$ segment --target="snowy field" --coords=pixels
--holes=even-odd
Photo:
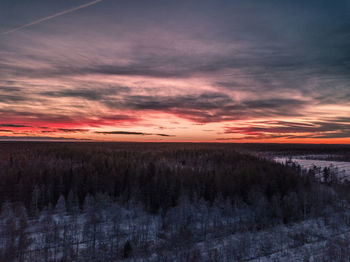
[[[284,163],[291,162],[301,166],[301,168],[308,170],[312,169],[316,169],[320,174],[324,168],[330,168],[330,171],[335,173],[340,180],[344,182],[345,181],[350,181],[350,162],[333,161],[321,160],[317,160],[292,157],[293,158],[283,157],[275,157],[274,159],[276,162],[286,164]]]

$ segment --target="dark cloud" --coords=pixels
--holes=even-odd
[[[107,106],[111,108],[135,110],[150,110],[166,112],[198,122],[202,123],[217,122],[241,119],[243,118],[283,116],[293,116],[302,115],[302,109],[310,102],[296,99],[261,99],[241,101],[234,101],[229,95],[222,93],[204,93],[197,95],[162,96],[125,96],[111,100],[103,101]]]
[[[191,95],[169,96],[155,96],[149,95],[139,96],[134,95],[125,96],[118,100],[105,101],[106,105],[113,107],[129,108],[135,110],[154,110],[165,111],[171,109],[183,107],[185,110],[186,108],[198,110],[203,110],[217,109],[220,104],[228,104],[233,102],[231,98],[227,95],[222,93],[203,93],[198,95]]]
[[[98,131],[94,133],[108,135],[142,135],[140,136],[149,135],[153,135],[167,137],[173,136],[174,135],[162,134],[156,134],[140,132],[124,131]]]
[[[15,103],[24,101],[28,100],[28,98],[24,96],[20,95],[8,95],[0,94],[0,102],[3,103],[12,103],[16,102]]]
[[[245,135],[245,138],[254,139],[279,138],[295,139],[300,138],[350,138],[350,123],[343,123],[339,120],[343,118],[328,121],[316,121],[308,123],[298,123],[283,121],[272,121],[260,122],[259,125],[253,124],[249,126],[243,127],[226,127],[225,134],[241,134]]]
[[[78,97],[97,101],[111,109],[141,111],[148,110],[169,113],[201,123],[217,122],[233,120],[245,118],[262,117],[289,116],[296,116],[302,114],[302,109],[311,102],[308,101],[295,99],[276,98],[266,99],[253,99],[240,101],[236,101],[227,94],[222,92],[204,92],[197,94],[162,96],[150,94],[146,95],[135,95],[129,94],[130,88],[123,88],[123,95],[116,95],[117,91],[113,89],[101,89],[92,90],[88,89],[66,90],[60,92],[42,93],[40,95],[46,95],[62,97]],[[101,116],[101,120],[118,122],[119,121],[131,121],[135,122],[139,120],[138,116],[125,115],[121,115]]]
[[[131,64],[126,66],[114,65],[99,65],[94,67],[77,69],[75,72],[78,74],[98,74],[109,75],[130,76],[143,76],[159,78],[182,77],[187,77],[194,73],[193,71],[188,71],[185,69],[176,68],[178,69],[167,69],[152,65],[150,61],[145,64]]]
[[[23,120],[24,119],[28,121],[35,122],[41,122],[58,123],[56,124],[63,123],[76,123],[78,117],[76,116],[70,116],[62,114],[50,113],[31,111],[30,110],[26,111],[20,109],[0,108],[0,121],[2,120],[6,120],[10,118],[13,119],[19,119]],[[0,124],[0,126],[7,127],[32,127],[30,126],[24,125]]]
[[[14,86],[0,86],[0,91],[3,92],[9,93],[16,92],[20,92],[21,90],[21,88]]]
[[[154,134],[158,136],[169,137],[174,137],[174,135],[164,134]]]
[[[350,129],[346,130],[343,130],[335,132],[324,133],[320,134],[310,135],[309,138],[318,138],[322,139],[329,138],[349,138],[350,136]]]
[[[137,132],[121,131],[98,131],[94,133],[101,134],[105,134],[105,135],[109,134],[113,135],[114,134],[129,135],[149,135],[146,133],[141,132]]]
[[[56,98],[59,97],[66,97],[81,98],[94,101],[99,101],[109,96],[127,92],[129,91],[129,87],[101,88],[95,87],[94,89],[84,88],[69,89],[65,90],[55,91],[47,91],[39,93],[39,95],[44,96]]]
[[[78,133],[87,132],[90,130],[84,129],[72,129],[62,128],[58,128],[57,131],[60,131],[70,133]]]
[[[142,120],[141,116],[122,114],[102,114],[90,115],[88,116],[79,114],[69,115],[51,113],[39,112],[34,111],[12,110],[7,108],[1,109],[0,107],[0,120],[6,120],[10,118],[14,120],[19,120],[23,121],[24,118],[27,122],[32,124],[32,126],[27,125],[11,124],[0,124],[0,127],[31,127],[39,125],[40,129],[47,129],[53,127],[40,126],[41,125],[51,124],[49,125],[55,127],[56,124],[58,127],[62,124],[68,124],[72,126],[85,125],[93,126],[98,127],[98,126],[119,124],[120,125],[125,125],[135,123]],[[65,128],[72,131],[81,128]]]
[[[121,122],[125,122],[127,121],[132,122],[136,122],[140,120],[140,117],[139,117],[135,115],[117,114],[116,115],[112,115],[102,116],[101,119],[102,121]]]
[[[265,122],[260,122],[265,124],[267,126],[256,125],[252,124],[251,126],[243,127],[227,127],[225,133],[241,133],[248,134],[271,133],[282,133],[286,134],[291,133],[325,132],[343,131],[346,132],[350,130],[350,123],[339,123],[332,121],[328,122],[324,121],[318,121],[307,123],[296,123],[284,121],[267,121]]]
[[[71,129],[63,128],[56,128],[58,129],[48,130],[42,130],[39,132],[44,133],[54,133],[58,132],[71,133],[84,133],[90,131],[87,129],[77,129],[69,128]]]
[[[281,110],[285,105],[289,110],[293,107],[298,107],[303,106],[305,105],[305,101],[296,99],[286,99],[282,98],[280,99],[276,98],[272,98],[270,99],[263,99],[249,100],[244,102],[244,103],[247,108],[258,109],[270,109],[272,110],[277,109]]]
[[[59,137],[41,136],[0,136],[0,140],[17,141],[87,141],[91,139],[79,139],[73,138]]]
[[[52,91],[48,91],[40,93],[40,95],[45,96],[56,98],[59,97],[73,97],[82,98],[90,100],[97,100],[101,99],[101,93],[96,90],[92,90],[78,89],[76,90],[72,90]]]
[[[61,128],[57,128],[59,129],[49,130],[43,130],[39,132],[44,133],[55,133],[59,132],[70,133],[84,133],[90,131],[86,129],[71,129]]]
[[[15,127],[13,128],[20,127],[18,128],[27,127],[31,127],[27,125],[17,124],[0,124],[0,127]]]

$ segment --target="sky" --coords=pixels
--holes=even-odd
[[[0,140],[111,141],[228,142],[327,143],[350,143],[350,0],[329,1],[233,0],[131,0],[127,1],[111,0],[0,0]]]

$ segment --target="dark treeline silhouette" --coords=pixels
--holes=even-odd
[[[252,245],[247,239],[249,232],[261,231],[273,227],[327,216],[341,212],[345,204],[341,201],[346,199],[346,185],[340,185],[342,200],[336,191],[336,186],[327,180],[323,182],[317,179],[312,170],[307,172],[294,165],[285,166],[251,154],[241,153],[253,150],[253,145],[163,143],[46,143],[15,142],[0,144],[0,223],[3,240],[0,260],[14,261],[43,261],[113,261],[157,254],[157,261],[173,261],[164,258],[178,255],[187,258],[179,261],[226,261],[231,261],[233,249],[219,251],[208,246],[204,258],[202,250],[195,249],[194,244],[199,241],[204,242],[238,233],[240,242]],[[232,240],[235,247],[234,256],[237,261],[269,254],[276,249],[277,242],[267,242],[249,251]],[[308,243],[307,237],[288,233],[284,236],[290,240],[292,246]],[[192,246],[186,255],[180,245]],[[343,214],[343,225],[350,224],[350,220]],[[261,150],[262,145],[256,145],[257,151]],[[329,170],[325,169],[324,174],[328,177]],[[216,255],[222,259],[215,260]]]
[[[169,208],[177,205],[178,200],[183,193],[193,200],[203,199],[212,203],[219,196],[232,201],[237,200],[250,204],[254,201],[253,197],[260,194],[270,201],[275,198],[282,199],[290,193],[309,193],[313,190],[311,182],[297,175],[298,171],[252,156],[238,153],[234,147],[229,145],[165,144],[137,144],[121,143],[117,144],[97,143],[43,143],[39,144],[29,143],[1,144],[0,185],[1,203],[7,200],[22,202],[28,210],[34,206],[39,209],[50,205],[55,205],[61,195],[66,199],[70,197],[76,197],[81,205],[88,194],[94,196],[98,193],[106,193],[111,197],[126,202],[133,198],[143,203],[147,210],[151,212],[165,211]],[[287,214],[283,216],[286,221],[291,217]]]
[[[246,144],[236,145],[242,150],[248,150],[256,152],[271,153],[274,155],[295,156],[305,156],[312,155],[312,159],[318,159],[317,155],[318,156],[323,156],[319,159],[325,160],[346,161],[350,161],[350,144],[251,144]]]

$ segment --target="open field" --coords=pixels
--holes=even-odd
[[[278,157],[274,158],[276,162],[285,164],[289,162],[291,162],[301,166],[301,168],[308,170],[317,169],[317,175],[321,175],[322,171],[325,168],[329,168],[331,172],[335,173],[336,176],[342,181],[349,181],[350,179],[350,162],[334,161],[311,159],[289,158]]]

